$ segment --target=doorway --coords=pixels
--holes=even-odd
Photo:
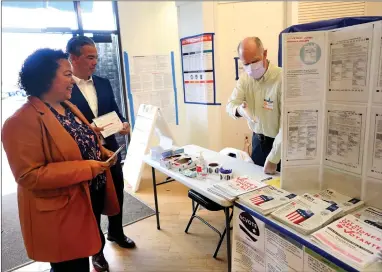
[[[76,35],[88,35],[94,39],[99,53],[99,62],[97,74],[110,80],[121,114],[127,117],[127,98],[124,82],[119,29],[117,3],[109,1],[27,1],[2,1],[2,61],[1,118],[1,125],[25,103],[27,98],[25,93],[18,86],[18,75],[25,58],[39,48],[51,48],[64,50],[69,39]],[[27,256],[22,239],[18,217],[16,192],[17,186],[8,163],[7,158],[2,145],[1,146],[2,216],[2,244],[3,248],[2,255],[1,270],[6,271],[24,265],[30,261]],[[117,142],[129,144],[127,137],[119,137]]]
[[[74,35],[85,35],[94,38],[99,54],[99,62],[96,74],[109,79],[112,85],[117,104],[122,115],[127,116],[127,99],[124,81],[121,53],[119,27],[116,19],[118,12],[116,2],[106,1],[70,1],[66,2],[56,1],[2,1],[2,90],[1,95],[2,103],[1,114],[2,112],[1,125],[26,102],[26,94],[18,86],[18,74],[25,58],[39,48],[52,48],[65,50],[67,41]],[[1,164],[2,196],[16,192],[17,187],[12,174],[2,144],[1,147]],[[128,143],[128,138],[120,135],[117,139],[119,144]],[[123,160],[126,154],[126,150],[121,154]],[[98,19],[102,16],[102,20]]]

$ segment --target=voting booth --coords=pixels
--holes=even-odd
[[[382,18],[372,17],[358,25],[354,19],[347,27],[339,27],[342,19],[332,21],[335,27],[326,21],[315,23],[318,27],[309,32],[308,23],[301,28],[294,26],[282,34],[283,91],[282,96],[282,166],[281,175],[272,177],[264,174],[261,167],[243,162],[194,145],[177,148],[159,107],[146,104],[140,104],[123,171],[125,180],[135,192],[139,189],[141,174],[145,163],[152,167],[152,175],[157,225],[160,230],[159,208],[156,187],[162,183],[156,184],[155,171],[159,171],[225,208],[227,230],[230,223],[229,208],[234,205],[232,241],[230,232],[227,232],[227,260],[228,270],[241,272],[284,271],[382,271],[381,253],[382,249],[382,143]],[[158,150],[159,158],[154,154]]]
[[[382,200],[382,17],[347,20],[350,26],[338,28],[343,19],[312,23],[315,28],[309,29],[309,24],[293,26],[282,33],[279,54],[279,64],[283,66],[283,98],[282,125],[283,137],[281,178],[278,192],[262,192],[251,197],[240,197],[235,203],[233,224],[232,271],[382,271],[381,263],[376,256],[382,249]],[[272,213],[260,208],[266,201],[273,200],[278,197],[290,202]],[[340,207],[329,199],[335,199],[335,195],[344,200]],[[328,205],[326,210],[315,210],[316,205]],[[310,219],[315,216],[319,219],[315,222]],[[324,219],[329,214],[333,215],[331,219]]]

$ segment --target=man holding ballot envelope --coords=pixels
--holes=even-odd
[[[72,96],[70,101],[78,107],[90,123],[94,123],[94,128],[103,139],[104,145],[106,148],[115,152],[119,147],[114,134],[118,133],[122,135],[130,134],[130,125],[120,113],[116,103],[110,80],[93,75],[97,66],[98,53],[93,40],[84,36],[76,36],[69,40],[66,50],[69,55],[73,70],[73,77],[75,84],[72,90]],[[131,248],[135,247],[135,243],[130,239],[124,235],[122,224],[124,189],[124,183],[120,155],[117,162],[111,169],[112,175],[120,206],[120,213],[115,216],[108,217],[109,223],[107,240],[116,242],[120,247],[127,248]],[[97,272],[102,271],[107,271],[108,265],[102,252],[93,257],[93,265]]]

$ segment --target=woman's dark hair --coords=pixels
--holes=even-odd
[[[59,66],[58,61],[62,59],[68,59],[68,55],[61,50],[57,50],[46,48],[37,50],[29,56],[25,60],[19,73],[19,87],[25,91],[27,95],[38,97],[45,93],[49,90],[53,80],[56,76],[56,72]]]

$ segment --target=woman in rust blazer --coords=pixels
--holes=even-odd
[[[118,214],[119,210],[118,202],[109,168],[110,164],[103,161],[113,153],[103,148],[86,119],[74,105],[67,101],[71,96],[71,89],[74,83],[70,65],[65,54],[61,50],[39,49],[27,58],[20,72],[20,85],[29,96],[27,102],[12,116],[4,124],[2,131],[3,144],[12,171],[18,185],[18,199],[19,215],[24,242],[29,258],[37,261],[50,262],[54,272],[69,271],[77,272],[89,271],[89,257],[98,253],[103,245],[104,238],[99,226],[100,214],[113,215]]]

